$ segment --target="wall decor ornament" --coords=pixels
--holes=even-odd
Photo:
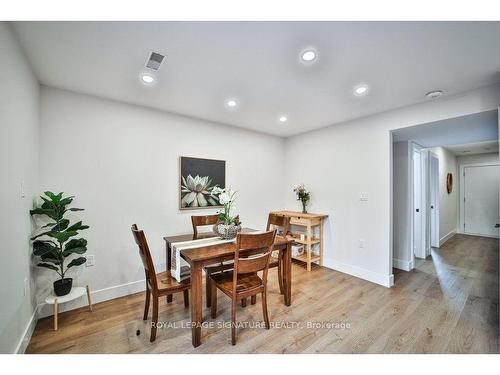
[[[218,201],[218,196],[212,194],[212,190],[217,187],[224,190],[226,183],[226,162],[223,160],[208,159],[180,156],[179,199],[179,207],[181,210],[192,209],[215,208],[224,206]]]
[[[448,173],[447,176],[447,193],[450,194],[451,194],[452,190],[453,180],[452,174],[450,173]]]

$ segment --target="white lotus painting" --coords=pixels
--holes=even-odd
[[[212,195],[212,191],[215,187],[224,188],[226,179],[225,172],[225,161],[221,160],[206,159],[189,157],[180,157],[180,209],[195,209],[220,207],[221,205],[216,196]]]

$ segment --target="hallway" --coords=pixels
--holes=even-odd
[[[499,252],[498,239],[457,234],[449,240],[439,249],[433,248],[431,257],[419,263],[416,269],[409,273],[400,271],[396,276],[396,287],[408,288],[407,282],[414,287],[413,291],[423,295],[422,305],[428,305],[432,313],[427,313],[426,329],[429,334],[428,344],[435,343],[423,352],[458,353],[479,353],[498,352],[498,342],[496,338],[498,334],[499,269]],[[436,339],[442,335],[441,340]]]

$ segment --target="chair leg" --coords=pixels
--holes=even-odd
[[[147,288],[146,289],[145,309],[144,312],[143,320],[147,320],[148,319],[148,315],[150,302],[150,294],[151,294],[149,289]]]
[[[151,324],[151,333],[150,342],[151,342],[155,341],[156,337],[158,318],[158,311],[159,297],[155,295],[153,295],[153,312]]]
[[[280,294],[284,295],[284,289],[282,273],[282,257],[280,253],[279,257],[278,266],[278,278],[279,284]]]
[[[216,284],[212,282],[211,285],[211,318],[215,319],[217,314],[217,289]]]
[[[184,293],[184,303],[185,307],[189,307],[189,290],[185,289],[183,293]]]
[[[209,308],[211,307],[211,293],[212,289],[211,284],[212,284],[210,276],[210,273],[206,271],[206,307]]]
[[[236,343],[236,307],[237,301],[236,299],[232,299],[231,304],[231,339],[232,345],[235,345]]]
[[[257,297],[256,295],[252,295],[251,298],[251,304],[254,305],[256,304],[256,297]]]
[[[246,307],[247,303],[247,298],[242,298],[241,301],[241,305],[243,308]]]
[[[262,299],[263,315],[265,323],[266,329],[270,329],[270,325],[269,320],[267,308],[267,300],[266,293],[265,289],[262,293]]]

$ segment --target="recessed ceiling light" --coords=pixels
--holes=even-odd
[[[443,95],[443,91],[441,90],[434,90],[434,91],[427,92],[425,96],[430,99],[435,99],[441,97]]]
[[[279,121],[282,123],[283,123],[287,122],[288,118],[285,116],[283,115],[279,117]]]
[[[146,73],[145,73],[141,75],[141,81],[146,84],[151,84],[155,82],[155,79],[153,75]]]
[[[228,98],[227,100],[226,98],[225,104],[226,108],[230,110],[234,110],[238,107],[238,103],[239,104],[237,100],[233,98]]]
[[[308,50],[304,50],[301,54],[301,59],[305,62],[309,63],[315,60],[317,56],[317,52],[312,49],[306,49]]]
[[[360,84],[356,86],[355,86],[353,90],[354,95],[359,96],[363,96],[367,94],[368,92],[368,85],[364,84]]]

